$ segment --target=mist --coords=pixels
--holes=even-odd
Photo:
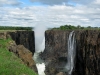
[[[39,52],[37,53],[42,52],[43,52],[45,48],[45,30],[47,29],[46,26],[42,25],[39,25],[35,26],[35,30],[34,28],[35,34],[35,52]]]
[[[44,62],[39,55],[40,53],[44,51],[45,47],[45,33],[46,29],[47,29],[45,25],[37,25],[37,27],[36,25],[34,29],[35,35],[35,52],[33,58],[36,64],[37,69],[38,71],[38,75],[45,75],[44,70],[45,72],[45,63]]]

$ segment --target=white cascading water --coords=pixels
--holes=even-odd
[[[46,29],[46,26],[39,25],[37,26],[36,26],[34,30],[35,32],[35,52],[33,58],[36,64],[37,69],[38,71],[38,75],[45,75],[44,70],[45,72],[45,65],[43,61],[40,57],[39,54],[44,51],[45,47],[45,38],[44,34]]]
[[[75,34],[73,30],[72,32],[70,32],[68,40],[68,52],[67,61],[68,59],[66,67],[68,74],[69,75],[71,75],[74,67],[74,63],[76,52],[76,45]]]

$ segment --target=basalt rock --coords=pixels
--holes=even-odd
[[[72,75],[100,75],[100,31],[98,30],[76,30],[75,32],[76,36],[75,34],[76,40],[76,53],[74,69],[73,70]],[[44,61],[46,65],[46,69],[45,71],[46,75],[54,75],[62,73],[60,72],[65,73],[65,75],[67,75],[67,73],[64,68],[65,68],[67,61],[67,50],[68,52],[67,45],[69,33],[72,31],[66,31],[56,30],[52,30],[50,31],[46,31],[45,35],[46,41],[45,39],[46,44],[44,52],[40,55],[41,57]]]
[[[74,69],[73,70],[72,75],[100,75],[100,31],[98,30],[77,30],[75,31],[76,45],[76,53]],[[72,31],[65,30],[67,31],[57,30],[49,30],[51,31],[46,31],[45,36],[45,48],[44,52],[40,54],[41,58],[42,59],[43,59],[46,65],[46,69],[45,71],[46,75],[58,75],[63,74],[67,75],[66,69],[65,68],[67,61],[67,50],[68,52],[67,45],[69,33]],[[10,34],[12,38],[17,44],[17,45],[21,44],[25,46],[25,48],[24,48],[21,46],[12,47],[12,49],[10,50],[13,50],[16,54],[16,52],[20,54],[20,52],[24,52],[22,51],[18,52],[16,51],[17,49],[21,50],[27,48],[33,53],[34,53],[35,49],[34,32],[30,31],[19,31],[17,32],[9,32],[9,34]],[[26,58],[31,59],[27,57],[30,57],[32,53],[28,52],[29,55],[26,55],[27,53],[25,55],[27,56],[21,55],[17,55],[23,58],[26,57]],[[6,38],[5,36],[1,36],[1,38]],[[25,60],[26,62],[29,60]],[[16,45],[15,43],[14,45]],[[27,52],[26,50],[25,52]]]
[[[100,75],[100,31],[98,30],[88,30],[84,31],[76,31],[76,38],[77,42],[76,47],[77,52],[76,53],[76,61],[75,68],[73,74],[74,75]]]
[[[9,48],[8,46],[9,51],[13,52],[14,53],[20,58],[21,58],[21,59],[24,63],[25,64],[31,68],[36,72],[37,72],[36,64],[35,63],[33,59],[32,60],[35,49],[34,34],[34,32],[32,31],[16,31],[14,32],[0,32],[0,39],[6,39],[11,38],[15,41],[10,41],[9,44]]]
[[[71,31],[62,31],[58,30],[60,31],[56,30],[58,31],[46,31],[45,35],[45,39],[46,43],[45,41],[46,45],[45,43],[45,49],[43,53],[42,52],[41,57],[44,61],[46,65],[46,70],[45,71],[46,75],[55,75],[60,72],[64,72],[63,71],[66,65],[67,59],[67,44],[69,33]]]
[[[24,47],[28,49],[34,54],[35,50],[35,42],[34,35],[34,31],[17,31],[15,32],[9,32],[9,33],[11,37],[16,43],[17,45],[21,45],[19,44],[24,45]]]
[[[17,44],[13,41],[12,41],[10,42],[9,43],[9,48],[8,46],[9,51],[15,53],[20,59],[21,57],[21,59],[24,63],[25,64],[31,68],[36,72],[37,72],[36,64],[35,63],[33,59],[32,60],[33,55],[32,52],[31,52],[22,45],[15,45]]]

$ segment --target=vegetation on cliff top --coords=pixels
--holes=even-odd
[[[78,25],[79,26],[68,25],[64,25],[62,26],[53,28],[50,30],[92,30],[97,29],[95,30],[99,29],[100,31],[100,27],[93,27],[89,26],[85,27]]]
[[[93,27],[89,26],[85,27],[79,25],[75,26],[73,25],[69,25],[65,24],[67,25],[63,25],[59,27],[49,28],[47,29],[50,30],[80,30],[78,29],[84,30],[82,29],[87,30],[92,30],[97,29],[95,30],[99,29],[100,31],[100,27]],[[2,29],[4,33],[4,30],[11,31],[12,30],[24,30],[31,31],[35,28],[31,27],[20,27],[6,26],[0,26],[0,31],[2,31]]]
[[[7,45],[8,46],[10,41],[12,40],[10,39],[0,39],[0,75],[38,75],[32,71],[34,70],[32,70],[22,63],[21,59],[20,59],[11,52],[10,53],[7,49]]]
[[[6,26],[0,26],[0,30],[27,30],[32,31],[33,28],[31,27],[18,27]]]

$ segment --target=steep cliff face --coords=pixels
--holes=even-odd
[[[76,35],[77,45],[76,43],[77,48],[76,49],[77,51],[76,54],[77,52],[76,57],[75,72],[74,70],[73,75],[100,75],[100,31],[96,30],[89,30],[85,31],[76,31]]]
[[[62,70],[64,70],[65,65],[66,67],[67,57],[67,44],[69,33],[71,31],[47,31],[45,34],[45,42],[46,40],[45,49],[44,51],[41,55],[42,59],[46,62],[46,70],[45,71],[46,75],[55,75],[61,71]]]
[[[87,30],[79,31],[81,30],[76,30],[75,32],[76,36],[75,34],[76,40],[76,52],[75,65],[73,70],[72,75],[100,75],[100,31],[98,30]],[[43,60],[45,61],[46,65],[46,69],[45,71],[46,75],[67,75],[66,71],[65,73],[65,68],[67,61],[67,56],[68,50],[67,45],[68,47],[67,41],[68,43],[68,38],[69,34],[71,31],[52,30],[50,31],[46,31],[45,35],[45,39],[46,45],[45,43],[45,48],[44,52],[40,55]],[[30,31],[19,31],[17,32],[9,32],[9,34],[10,34],[12,38],[17,44],[17,45],[21,44],[25,46],[27,48],[33,53],[34,53],[35,49],[34,32]]]
[[[34,43],[35,45],[34,38],[34,32],[32,31],[18,31],[16,32],[0,32],[0,39],[6,39],[11,38],[15,41],[10,41],[8,44],[10,45],[7,47],[9,51],[15,53],[20,59],[21,57],[21,59],[24,63],[25,64],[36,72],[37,72],[36,64],[35,63],[33,59],[33,56],[35,49]]]
[[[24,47],[25,47],[31,51],[33,54],[35,50],[35,42],[34,35],[34,31],[18,31],[16,32],[9,32],[9,33],[12,38],[16,43],[17,45],[22,44],[20,45],[24,45]]]
[[[72,75],[100,75],[100,31],[96,30],[88,30],[78,31],[79,30],[75,31],[76,37],[76,53],[75,64]],[[46,31],[45,35],[46,39],[46,44],[45,49],[43,53],[41,53],[41,57],[46,63],[46,69],[45,71],[46,75],[55,75],[61,72],[63,72],[63,75],[67,75],[67,73],[65,73],[64,69],[66,65],[67,61],[67,49],[68,51],[67,46],[68,39],[69,33],[72,31]]]

